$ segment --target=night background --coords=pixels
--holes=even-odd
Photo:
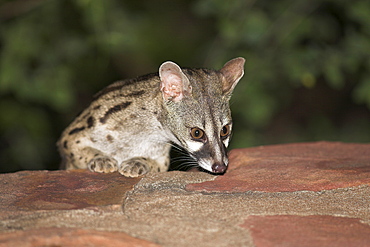
[[[135,77],[157,71],[162,62],[170,60],[184,67],[201,67],[218,69],[230,59],[241,56],[246,58],[245,75],[236,88],[231,101],[234,123],[234,133],[230,148],[297,142],[319,141],[370,142],[370,0],[279,0],[275,1],[261,0],[177,0],[142,1],[96,0],[0,0],[0,172],[36,169],[57,169],[60,161],[55,144],[61,133],[80,111],[87,106],[96,92],[115,81]]]

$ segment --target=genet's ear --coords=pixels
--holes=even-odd
[[[244,74],[244,69],[245,59],[241,57],[238,57],[227,62],[220,71],[224,77],[223,84],[223,93],[226,95],[230,95],[234,89],[237,84]]]
[[[161,81],[160,89],[161,89],[164,100],[168,100],[170,101],[177,102],[182,100],[184,96],[191,95],[192,89],[189,80],[176,63],[169,61],[162,63],[159,69],[159,74]]]

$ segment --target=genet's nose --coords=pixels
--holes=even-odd
[[[226,171],[227,167],[224,163],[214,163],[212,166],[212,172],[217,173],[224,173]]]

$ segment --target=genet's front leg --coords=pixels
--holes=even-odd
[[[118,170],[117,161],[113,158],[106,156],[97,156],[89,161],[88,166],[89,170],[94,172],[103,173],[110,173],[115,172]]]
[[[159,165],[156,161],[149,158],[139,157],[134,157],[134,158],[124,161],[123,161],[118,169],[118,172],[123,175],[127,177],[136,177],[147,174],[147,173],[152,172],[157,172],[158,170]]]

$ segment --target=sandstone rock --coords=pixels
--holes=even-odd
[[[239,149],[231,150],[229,168],[225,175],[217,177],[214,181],[188,185],[186,188],[190,191],[219,192],[241,192],[252,191],[275,192],[310,191],[318,191],[357,186],[364,185],[370,185],[370,144],[353,144],[322,142],[316,143],[306,143],[255,147],[257,148]]]
[[[43,228],[31,230],[19,231],[0,234],[0,247],[11,246],[33,247],[46,246],[70,246],[109,247],[143,247],[141,246],[150,247],[158,247],[159,245],[143,240],[138,239],[121,232],[111,232],[91,230],[67,228]]]
[[[26,171],[8,174],[0,174],[0,246],[156,246],[197,247],[230,246],[278,246],[282,244],[289,246],[354,246],[370,246],[370,228],[369,144],[320,143],[310,143],[269,146],[236,150],[231,151],[229,172],[222,176],[216,176],[200,172],[196,173],[174,172],[150,174],[138,179],[126,178],[118,174],[97,174],[85,170],[67,171]]]
[[[94,206],[118,204],[122,204],[123,197],[124,193],[132,188],[141,179],[126,178],[117,173],[105,174],[100,174],[91,172],[84,170],[73,170],[71,171],[41,171],[35,172],[29,171],[25,171],[9,174],[0,174],[0,180],[1,184],[0,191],[0,215],[5,211],[9,211],[13,210],[17,211],[48,210],[63,210],[84,208]]]
[[[241,226],[251,230],[254,241],[255,247],[271,247],[275,246],[296,247],[328,246],[332,247],[339,246],[351,246],[362,247],[369,246],[370,242],[370,226],[361,223],[359,219],[352,218],[317,215],[306,216],[286,215],[275,215],[273,216],[249,216]]]

